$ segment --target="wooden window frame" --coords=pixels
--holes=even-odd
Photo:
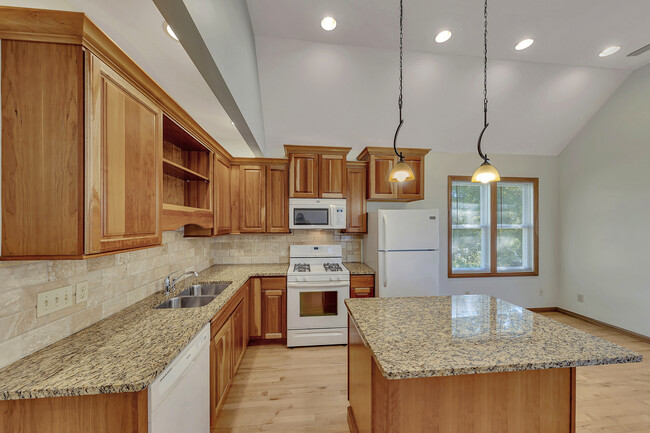
[[[448,278],[472,278],[495,277],[512,277],[539,276],[539,178],[513,177],[502,177],[501,182],[511,182],[532,183],[533,187],[533,238],[534,242],[533,253],[533,263],[534,267],[533,271],[513,272],[497,272],[497,223],[497,182],[490,183],[490,272],[472,272],[454,273],[452,269],[452,185],[454,181],[471,181],[471,176],[448,176]]]

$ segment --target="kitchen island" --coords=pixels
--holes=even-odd
[[[485,295],[429,297],[351,299],[346,301],[349,315],[348,376],[348,420],[351,432],[367,433],[371,432],[402,433],[435,432],[464,433],[478,432],[493,433],[569,433],[575,431],[575,367],[642,361],[641,355],[505,301]]]

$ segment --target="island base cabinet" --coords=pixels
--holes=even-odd
[[[370,433],[569,433],[575,433],[575,368],[565,368],[468,375],[389,380],[384,377],[372,357],[369,349],[364,345],[354,324],[350,320],[348,354],[348,396],[350,405],[348,409],[348,421],[351,432]]]

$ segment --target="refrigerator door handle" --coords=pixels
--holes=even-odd
[[[382,228],[383,240],[383,244],[381,248],[383,251],[387,251],[388,249],[386,243],[387,243],[386,232],[387,223],[387,219],[386,215],[383,215],[382,218]]]
[[[383,286],[386,287],[387,287],[387,281],[388,277],[387,272],[387,252],[385,252],[382,254],[383,258]]]

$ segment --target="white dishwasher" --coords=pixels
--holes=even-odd
[[[188,345],[156,379],[149,387],[148,395],[149,415],[149,433],[177,433],[181,432],[204,433],[209,433],[210,415],[209,398],[209,360],[210,326],[208,323]]]

